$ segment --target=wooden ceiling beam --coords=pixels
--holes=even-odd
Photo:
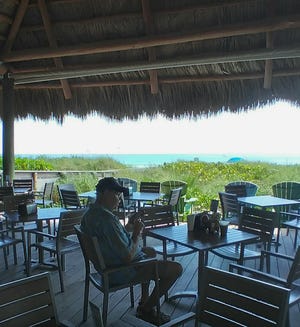
[[[16,37],[18,32],[19,32],[20,26],[22,22],[28,6],[29,2],[29,0],[21,0],[16,13],[14,21],[13,21],[10,29],[8,34],[6,42],[2,50],[6,53],[10,53],[11,50]]]
[[[142,5],[143,15],[145,26],[147,36],[148,35],[153,35],[154,33],[154,27],[153,18],[150,6],[149,0],[142,0]],[[158,81],[157,70],[151,70],[150,72],[149,70],[150,83],[151,93],[154,94],[158,94]],[[148,48],[147,50],[148,54],[148,58],[149,62],[153,62],[156,61],[156,49],[154,48]]]
[[[49,43],[51,47],[52,48],[56,48],[58,47],[57,42],[54,35],[51,24],[51,20],[49,14],[46,4],[45,0],[38,0],[38,4],[39,8],[45,28],[45,29]],[[70,99],[72,98],[72,94],[68,81],[64,79],[61,79],[60,82],[61,83],[65,99]],[[63,69],[63,63],[61,58],[54,58],[54,62],[56,67],[62,69]]]
[[[41,48],[33,50],[31,49],[14,51],[9,53],[5,52],[0,55],[0,59],[4,62],[15,62],[38,59],[54,58],[61,57],[102,53],[135,49],[139,49],[151,47],[200,41],[212,39],[255,34],[265,32],[269,32],[300,27],[300,15],[291,16],[277,17],[250,22],[246,24],[233,24],[203,29],[187,33],[176,33],[127,39],[125,40],[121,39],[111,40],[93,43],[59,47],[58,49],[52,48]]]
[[[300,46],[283,48],[273,49],[260,49],[244,51],[228,52],[224,53],[206,54],[206,56],[187,57],[185,58],[176,58],[165,60],[158,60],[155,62],[146,62],[115,64],[96,66],[93,68],[77,70],[71,69],[58,70],[58,69],[48,70],[44,72],[22,73],[11,73],[10,77],[14,78],[16,84],[20,84],[41,82],[61,79],[64,78],[74,78],[105,75],[110,74],[144,71],[156,69],[163,69],[183,67],[196,66],[226,63],[263,60],[271,59],[294,58],[300,58]]]
[[[264,72],[260,73],[246,73],[226,75],[216,75],[198,76],[194,76],[162,78],[158,79],[160,84],[169,84],[190,83],[211,82],[234,81],[243,80],[247,80],[264,79]],[[72,89],[81,88],[93,88],[102,87],[125,86],[149,85],[148,78],[143,80],[114,80],[110,81],[88,82],[74,82],[70,85]],[[16,85],[15,88],[18,89],[62,89],[61,84],[53,82],[51,83],[44,83],[24,84]],[[294,69],[292,70],[279,70],[273,72],[273,77],[276,78],[281,77],[285,77],[300,76],[300,69]]]
[[[157,11],[152,11],[152,15],[156,16],[174,14],[174,15],[181,14],[192,11],[192,12],[202,10],[202,11],[239,5],[244,3],[248,5],[252,2],[257,2],[262,0],[229,0],[225,3],[210,3],[199,5],[188,6],[182,7],[182,6],[170,9],[165,9]],[[51,22],[55,28],[62,28],[68,25],[77,25],[92,24],[96,23],[99,24],[103,23],[108,20],[111,22],[112,20],[116,20],[131,19],[138,18],[142,19],[142,14],[139,12],[131,12],[127,13],[121,13],[104,16],[99,16],[86,19],[63,21]],[[25,26],[20,30],[23,32],[27,32],[38,31],[44,29],[44,25],[34,25],[30,26]],[[51,1],[50,4],[52,5],[56,5],[69,2],[71,5],[73,2],[84,1],[86,0],[59,0],[55,1]],[[29,7],[36,7],[37,3],[32,3]]]
[[[266,60],[265,65],[264,87],[266,89],[271,89],[272,83],[272,79],[273,61],[271,60]],[[275,13],[275,5],[273,1],[271,0],[267,0],[266,3],[267,8],[266,9],[268,17],[274,17]],[[267,32],[266,35],[266,48],[271,50],[274,46],[274,32]]]

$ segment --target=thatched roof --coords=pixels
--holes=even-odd
[[[120,119],[127,117],[134,119],[145,113],[152,116],[159,112],[169,117],[209,114],[224,110],[237,111],[250,108],[280,99],[290,101],[295,104],[300,103],[300,0],[57,0],[0,0],[0,49],[1,72],[15,81],[15,115],[20,118],[29,115],[44,119],[54,118],[61,119],[65,114],[73,113],[81,118],[93,112],[113,118]]]

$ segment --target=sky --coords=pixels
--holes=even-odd
[[[160,116],[155,119],[150,120],[145,117],[137,121],[114,122],[95,116],[90,116],[84,120],[68,116],[62,126],[54,121],[47,122],[35,121],[28,119],[15,122],[15,154],[97,154],[176,153],[190,153],[219,154],[235,153],[241,155],[245,154],[282,155],[300,155],[299,146],[299,134],[300,108],[293,107],[286,103],[280,102],[275,105],[249,111],[245,113],[237,114],[224,113],[205,119],[191,120],[187,119],[175,120],[168,120]],[[0,124],[0,141],[2,145],[2,124]]]

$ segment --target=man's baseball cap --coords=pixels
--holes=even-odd
[[[97,193],[101,193],[105,191],[106,190],[111,190],[119,192],[125,192],[127,195],[128,191],[128,188],[121,186],[118,182],[114,177],[106,177],[100,180],[99,181],[96,186],[96,191]]]

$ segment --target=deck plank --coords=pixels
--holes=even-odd
[[[84,261],[80,250],[66,256],[66,270],[64,277],[66,289],[64,293],[60,292],[59,280],[57,271],[50,271],[51,277],[53,283],[58,313],[61,320],[65,319],[71,321],[75,326],[92,327],[93,323],[90,311],[89,309],[88,320],[82,324],[83,295],[84,289]],[[134,319],[128,319],[128,315],[134,316],[135,309],[130,308],[129,290],[127,289],[110,294],[109,305],[108,326],[115,327],[119,326],[130,327],[134,326],[128,321],[137,321]],[[183,274],[173,286],[170,291],[170,295],[177,291],[188,290],[195,290],[197,287],[197,275],[198,253],[175,259],[183,265]],[[12,255],[9,255],[9,269],[5,271],[2,255],[1,258],[0,284],[4,283],[17,279],[26,277],[24,273],[24,265],[22,264],[21,247],[18,247],[18,264],[14,266]],[[187,312],[195,311],[195,300],[190,298],[183,298],[167,303],[162,300],[162,310],[175,318]],[[293,248],[294,231],[290,230],[289,235],[286,235],[286,230],[282,228],[281,232],[279,252],[294,255],[295,251]],[[279,260],[273,260],[271,265],[272,273],[282,276],[286,276],[289,266]],[[229,261],[210,254],[208,263],[212,266],[223,269],[228,270]],[[300,317],[300,306],[297,305],[290,309],[291,327],[297,327]],[[102,294],[91,285],[90,290],[90,298],[96,305],[101,306],[102,300]],[[139,302],[140,286],[134,287],[135,303],[135,308]],[[245,265],[258,268],[258,260],[254,261],[247,261]],[[194,326],[194,322],[190,321],[182,325],[185,327],[190,327]],[[46,270],[40,268],[33,270],[33,275]]]

